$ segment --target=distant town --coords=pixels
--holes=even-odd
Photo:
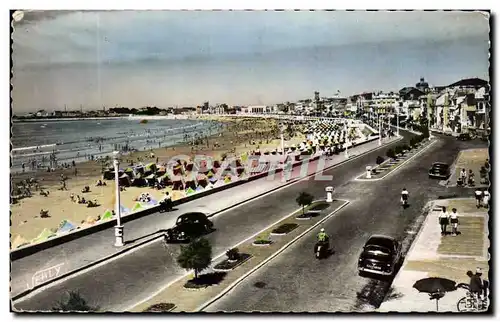
[[[269,106],[231,106],[226,103],[211,105],[208,101],[197,107],[177,107],[159,108],[155,106],[147,106],[138,109],[134,108],[120,107],[108,108],[104,107],[100,110],[84,111],[81,106],[79,110],[49,111],[42,110],[24,115],[14,115],[12,120],[51,119],[69,118],[122,117],[131,115],[160,116],[174,115],[233,114],[285,114],[311,116],[338,117],[366,117],[370,118],[398,116],[402,123],[418,122],[422,119],[428,119],[431,128],[458,133],[471,129],[478,130],[486,130],[490,128],[490,121],[489,86],[486,80],[475,78],[463,79],[446,86],[430,86],[422,77],[414,86],[405,87],[396,92],[367,92],[345,97],[341,96],[339,91],[331,97],[321,97],[319,92],[314,92],[314,97],[293,102],[285,102]]]

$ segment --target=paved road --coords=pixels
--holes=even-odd
[[[50,286],[42,292],[32,294],[16,304],[16,308],[20,309],[33,310],[51,309],[56,301],[60,299],[66,290],[78,290],[86,300],[106,310],[122,310],[145,298],[168,283],[184,273],[174,261],[179,249],[178,245],[170,245],[166,251],[159,241],[141,249],[83,274]],[[296,209],[295,198],[302,191],[308,191],[318,198],[325,198],[324,188],[329,185],[338,186],[344,185],[362,172],[366,165],[374,162],[377,155],[384,155],[387,148],[369,153],[333,169],[325,171],[323,175],[332,175],[334,180],[327,182],[305,180],[257,200],[252,201],[213,219],[217,230],[208,236],[214,246],[214,254],[220,254],[235,244],[247,238],[290,213]],[[276,202],[286,200],[292,202]],[[108,236],[109,240],[113,238]]]
[[[13,296],[33,287],[33,277],[35,273],[51,267],[56,267],[46,272],[51,274],[43,274],[47,281],[55,277],[55,269],[59,270],[59,275],[84,266],[97,260],[115,253],[119,250],[113,246],[114,236],[114,230],[111,228],[44,250],[23,258],[11,262],[11,292]],[[192,211],[200,211],[211,214],[234,205],[283,185],[280,175],[276,175],[273,180],[268,177],[249,182],[233,188],[218,192],[178,206],[178,210],[167,214],[156,213],[125,223],[125,241],[131,244],[138,242],[151,235],[157,233],[161,230],[172,226],[175,220],[180,214]],[[378,147],[377,141],[363,144],[350,150],[352,154],[359,154]],[[313,173],[317,171],[320,161],[312,161],[305,169],[307,173]],[[327,161],[327,165],[336,164],[345,160],[344,154],[340,154]],[[302,167],[295,167],[291,175],[292,179],[301,176]],[[370,158],[374,159],[372,154]]]
[[[441,187],[437,181],[428,179],[427,170],[436,160],[452,163],[460,149],[482,144],[478,142],[460,142],[448,137],[441,137],[442,141],[436,144],[426,153],[420,157],[409,162],[406,166],[384,180],[376,182],[349,182],[336,192],[352,203],[325,223],[324,227],[330,235],[335,253],[327,259],[320,261],[314,259],[312,251],[319,227],[293,245],[280,255],[250,276],[239,285],[205,310],[210,312],[225,311],[285,311],[307,312],[329,311],[355,311],[372,310],[380,305],[392,282],[359,277],[357,273],[357,261],[361,248],[371,234],[379,233],[394,236],[403,242],[404,248],[408,249],[425,216],[422,209],[427,202],[441,195],[456,194],[470,195],[471,190]],[[403,211],[399,203],[399,194],[404,186],[410,191],[410,207]],[[255,286],[257,282],[266,283],[260,288]]]

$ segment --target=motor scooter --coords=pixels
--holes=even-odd
[[[315,245],[315,250],[314,248],[315,255],[317,259],[325,258],[327,255],[329,251],[329,241],[327,238],[327,240],[320,242],[322,241],[318,241]]]
[[[405,197],[402,196],[401,199],[401,204],[404,210],[408,205],[408,198],[407,196]]]

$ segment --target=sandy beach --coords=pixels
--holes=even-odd
[[[76,226],[86,226],[85,221],[91,221],[104,214],[105,211],[114,209],[114,199],[113,194],[114,180],[108,180],[106,186],[96,186],[97,180],[101,179],[103,166],[100,162],[93,161],[76,164],[77,176],[74,168],[66,169],[59,169],[53,172],[42,171],[34,173],[12,174],[12,183],[15,184],[32,177],[39,181],[39,190],[31,189],[32,196],[18,200],[17,203],[11,204],[11,248],[14,248],[36,237],[45,229],[56,231],[63,220],[67,220]],[[193,146],[188,143],[166,148],[137,152],[122,157],[122,163],[119,167],[127,167],[126,160],[132,160],[136,163],[167,162],[175,155],[207,155],[219,160],[222,154],[239,155],[259,148],[262,152],[281,148],[277,121],[272,119],[254,119],[217,118],[219,122],[224,122],[225,126],[223,133],[203,140],[199,145]],[[159,190],[146,187],[128,187],[121,194],[121,204],[125,207],[131,209],[136,203],[135,199],[142,193],[147,192],[158,201],[170,188]],[[100,206],[88,209],[87,205],[75,203],[70,200],[70,194],[83,196],[87,200],[97,200]],[[285,145],[290,146],[304,141],[304,136],[297,130],[292,137],[285,136]],[[66,186],[67,190],[59,190],[61,174],[67,177]],[[40,209],[47,210],[50,217],[46,218],[40,218]],[[50,193],[47,197],[40,195],[40,188]],[[90,192],[82,193],[81,189],[86,186],[90,186]],[[174,191],[173,199],[180,198]],[[149,157],[152,151],[156,157]]]

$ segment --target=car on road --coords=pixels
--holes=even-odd
[[[381,235],[372,235],[365,244],[358,260],[358,270],[360,275],[364,275],[366,273],[385,276],[391,276],[396,273],[398,265],[401,261],[402,257],[402,246],[397,240],[389,236]]]
[[[193,212],[189,213],[185,213],[177,218],[175,226],[171,228],[166,230],[166,238],[167,242],[189,242],[194,239],[211,232],[214,230],[213,226],[213,222],[210,221],[204,213],[198,212]]]
[[[430,179],[431,178],[446,179],[450,176],[450,169],[448,164],[447,163],[439,162],[435,162],[429,170],[428,174]]]
[[[470,133],[462,133],[457,136],[457,140],[466,141],[472,140],[472,135],[471,137]]]

